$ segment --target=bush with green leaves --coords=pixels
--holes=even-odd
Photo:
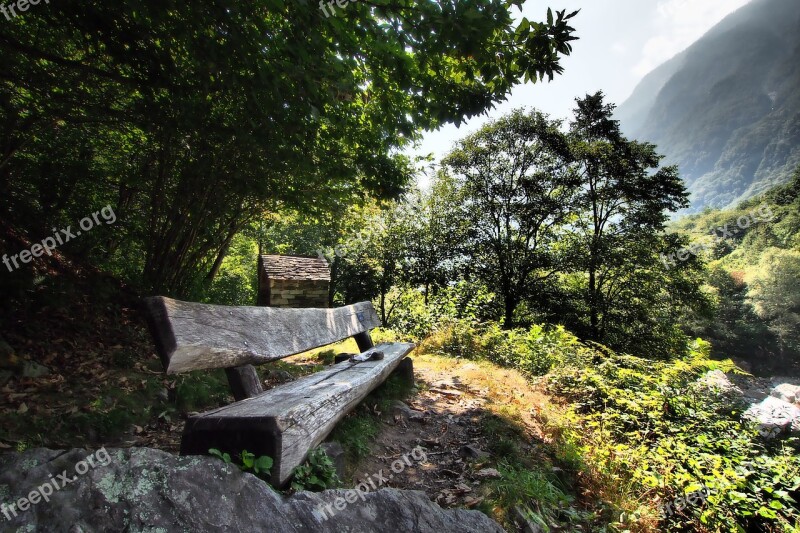
[[[489,310],[494,300],[494,295],[481,285],[461,281],[450,287],[441,288],[430,294],[426,301],[424,293],[420,289],[394,288],[389,295],[389,303],[391,310],[388,320],[388,326],[410,340],[420,341],[439,328],[441,324],[456,321],[472,324],[476,324],[491,314]]]
[[[502,366],[516,368],[531,376],[540,376],[546,374],[554,364],[574,350],[579,340],[560,326],[533,325],[528,329],[503,330],[495,323],[476,325],[467,320],[450,319],[440,322],[437,328],[419,347],[419,352],[471,359],[485,359]]]
[[[334,463],[322,448],[315,448],[309,455],[305,463],[294,470],[291,486],[293,491],[312,491],[317,492],[338,486],[340,483]]]
[[[264,480],[268,480],[270,476],[270,471],[273,465],[273,459],[268,456],[261,456],[257,457],[252,453],[246,450],[242,450],[238,456],[239,462],[235,463],[229,453],[220,451],[219,449],[211,448],[208,453],[213,456],[221,459],[228,464],[237,464],[242,471],[247,472],[251,472]]]
[[[797,531],[800,518],[797,501],[800,484],[800,459],[797,455],[798,438],[764,440],[751,425],[740,418],[745,405],[733,395],[698,383],[698,379],[711,370],[738,371],[730,361],[708,360],[709,344],[698,340],[693,345],[690,358],[670,362],[657,362],[586,347],[574,351],[549,377],[551,390],[570,401],[571,409],[561,437],[577,446],[584,465],[593,465],[595,472],[616,475],[615,484],[632,486],[632,491],[661,505],[704,487],[711,493],[705,503],[687,507],[663,517],[660,531]]]

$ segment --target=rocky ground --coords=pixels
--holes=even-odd
[[[766,438],[776,438],[787,434],[800,435],[800,379],[784,377],[760,378],[742,374],[727,374],[717,370],[708,373],[701,381],[704,385],[718,390],[730,395],[732,399],[743,401],[749,406],[743,415],[759,424],[759,433]]]

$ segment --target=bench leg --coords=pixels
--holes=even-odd
[[[411,358],[407,357],[401,360],[397,367],[392,373],[391,375],[395,375],[399,377],[406,382],[409,386],[413,387],[415,384],[413,369],[413,362]]]
[[[363,332],[355,335],[353,337],[357,344],[358,348],[362,353],[374,347],[374,344],[369,333],[370,332]]]
[[[251,365],[243,365],[245,366],[226,368],[225,370],[235,401],[239,401],[253,397],[263,392],[263,388],[259,379],[256,369]]]

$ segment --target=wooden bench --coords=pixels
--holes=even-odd
[[[270,482],[277,487],[285,486],[295,468],[303,462],[311,450],[322,442],[340,419],[393,372],[401,373],[413,381],[412,359],[406,358],[415,345],[407,343],[389,343],[374,347],[368,331],[381,324],[372,305],[368,302],[332,309],[294,309],[263,307],[231,307],[184,302],[162,297],[145,299],[148,321],[159,355],[168,374],[225,367],[236,403],[190,417],[187,421],[182,438],[181,453],[190,455],[207,454],[210,448],[236,453],[244,449],[259,456],[268,454],[274,461]],[[346,360],[329,368],[264,392],[252,364],[273,361],[349,338],[354,338],[361,352],[380,350],[384,355],[383,359],[354,363]]]

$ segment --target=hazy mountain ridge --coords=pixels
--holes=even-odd
[[[752,196],[789,179],[800,162],[800,3],[795,0],[756,0],[726,18],[686,50],[645,77],[628,100],[620,106],[616,115],[627,135],[656,143],[669,163],[677,163],[692,195],[692,211],[708,206],[722,207]]]

